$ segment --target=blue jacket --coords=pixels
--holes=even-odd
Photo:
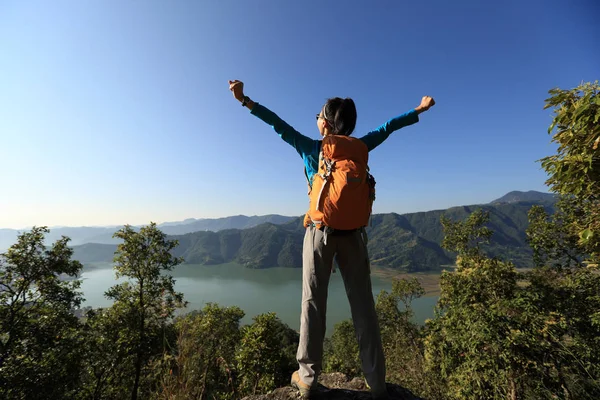
[[[282,139],[295,148],[298,153],[303,159],[308,180],[311,184],[314,175],[318,170],[318,160],[322,140],[312,139],[301,134],[270,110],[256,102],[251,113],[266,123],[272,126]],[[367,146],[369,151],[373,150],[385,140],[393,132],[406,126],[411,125],[419,121],[418,114],[414,109],[390,120],[375,130],[368,133],[364,136],[360,138]]]

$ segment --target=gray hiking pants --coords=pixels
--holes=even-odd
[[[304,383],[313,386],[322,368],[323,343],[326,327],[326,311],[329,280],[335,255],[342,276],[350,305],[352,318],[359,346],[363,372],[367,382],[375,394],[385,392],[385,364],[370,277],[370,268],[366,244],[366,233],[362,230],[327,234],[314,227],[307,227],[305,235],[303,249],[303,268],[302,301],[300,332],[300,339],[297,355],[300,377]]]

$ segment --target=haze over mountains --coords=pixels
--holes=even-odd
[[[453,264],[454,257],[440,247],[444,235],[439,218],[444,214],[453,219],[462,219],[478,208],[490,211],[490,227],[495,232],[490,245],[485,248],[488,254],[510,260],[520,267],[530,266],[531,252],[526,241],[527,213],[533,204],[541,204],[551,211],[556,198],[552,194],[530,191],[526,192],[512,192],[487,204],[453,207],[448,209],[404,214],[391,213],[374,215],[369,230],[369,253],[374,266],[412,272],[440,270],[443,266]],[[251,268],[286,267],[301,267],[302,242],[304,230],[301,217],[289,217],[277,215],[253,216],[237,216],[215,219],[196,219],[160,224],[161,229],[179,241],[179,245],[175,250],[176,255],[184,257],[187,264],[219,264],[227,262],[236,262]],[[111,261],[116,247],[116,242],[111,236],[118,227],[53,228],[47,240],[51,242],[62,235],[71,236],[76,258],[84,263]],[[0,230],[1,245],[5,248],[12,244],[17,234],[17,230]]]

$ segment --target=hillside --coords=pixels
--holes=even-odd
[[[369,252],[373,266],[410,272],[436,271],[454,262],[453,255],[441,249],[443,234],[440,217],[444,214],[453,219],[463,219],[476,209],[481,208],[490,212],[490,228],[495,231],[490,245],[484,248],[488,254],[512,261],[519,267],[528,267],[531,263],[531,252],[526,241],[527,213],[534,202],[518,202],[455,207],[445,210],[438,210],[400,215],[394,213],[374,215],[368,231],[369,239]],[[204,231],[171,236],[180,242],[174,253],[184,258],[187,263],[208,265],[236,262],[251,268],[286,267],[301,267],[302,244],[304,231],[300,217],[283,224],[266,223],[247,229],[229,229],[216,232]],[[75,258],[83,262],[111,261],[116,245],[87,244],[82,246],[74,246]],[[543,203],[551,212],[553,206]]]
[[[211,231],[216,232],[229,229],[247,229],[264,223],[281,224],[288,222],[296,217],[285,216],[274,214],[269,215],[257,216],[250,216],[240,215],[214,219],[190,219],[180,222],[175,222],[160,224],[159,226],[164,233],[175,235],[184,234],[199,231]]]
[[[265,223],[270,223],[279,224],[288,222],[296,217],[275,215],[251,216],[246,216],[242,215],[211,219],[187,219],[183,221],[171,222],[166,222],[158,225],[162,231],[171,235],[180,235],[193,232],[202,231],[219,231],[229,229],[247,229]],[[52,228],[45,240],[52,242],[60,239],[63,235],[71,238],[71,245],[81,245],[87,243],[112,244],[117,244],[118,240],[112,237],[114,233],[121,226],[109,226],[105,227],[60,227]],[[15,242],[18,234],[23,230],[9,229],[0,229],[0,252],[5,250]]]

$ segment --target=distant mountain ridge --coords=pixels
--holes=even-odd
[[[247,229],[264,223],[283,224],[297,217],[291,217],[274,214],[259,216],[248,216],[242,215],[232,216],[214,219],[187,219],[181,222],[175,222],[160,224],[159,226],[163,232],[174,235],[183,234],[199,231],[212,231],[216,232],[228,229]]]
[[[439,271],[442,267],[454,264],[454,256],[441,248],[444,233],[439,219],[444,214],[453,220],[462,220],[478,208],[490,212],[489,227],[495,232],[490,245],[483,248],[488,254],[512,261],[519,267],[531,266],[532,252],[527,244],[525,231],[528,224],[527,214],[532,205],[541,203],[549,212],[553,212],[552,203],[544,199],[538,202],[523,201],[454,207],[444,210],[438,210],[400,215],[395,213],[373,215],[371,225],[368,229],[370,258],[373,266],[410,272]],[[267,223],[245,229],[230,229],[217,232],[204,231],[171,236],[179,241],[179,245],[174,251],[175,255],[183,257],[187,263],[208,265],[236,262],[251,268],[286,267],[302,267],[303,218],[299,217],[282,224]],[[85,263],[111,260],[116,246],[88,244],[84,246],[74,246],[75,258]]]
[[[547,203],[554,204],[557,199],[557,194],[539,192],[537,191],[529,191],[525,192],[519,191],[511,191],[505,195],[491,202],[490,204],[507,203],[529,202],[542,203]]]
[[[526,242],[527,213],[533,204],[541,204],[551,213],[556,197],[552,194],[531,191],[527,192],[514,191],[488,204],[453,207],[448,209],[404,214],[389,213],[373,215],[371,225],[368,229],[370,258],[374,266],[407,271],[433,271],[454,263],[454,256],[441,248],[443,233],[440,221],[442,213],[453,219],[463,219],[476,209],[481,208],[490,212],[490,226],[495,232],[491,243],[486,249],[488,254],[510,260],[519,266],[531,266],[531,251]],[[241,215],[215,219],[189,219],[178,222],[169,222],[159,225],[162,230],[180,243],[175,251],[176,255],[184,257],[187,263],[208,265],[229,262],[237,262],[251,268],[286,267],[300,267],[304,230],[301,217],[289,217],[278,215],[252,216]],[[71,237],[76,259],[86,263],[111,261],[116,247],[116,241],[111,237],[118,227],[64,227],[51,230],[46,240],[49,244],[63,235]],[[0,230],[0,244],[6,248],[16,241],[17,230]]]
[[[249,216],[241,215],[212,219],[188,219],[178,222],[167,222],[158,225],[163,232],[172,235],[177,235],[200,231],[218,231],[228,229],[247,229],[265,223],[281,224],[297,218],[294,217],[271,214],[272,215],[254,216]],[[115,232],[121,227],[119,226],[113,226],[109,227],[63,227],[51,228],[49,233],[45,239],[49,242],[53,242],[59,239],[63,235],[71,238],[70,245],[79,245],[87,243],[112,244],[118,243],[118,240],[112,237]],[[0,229],[0,253],[16,242],[15,241],[18,235],[21,230],[9,229]]]

